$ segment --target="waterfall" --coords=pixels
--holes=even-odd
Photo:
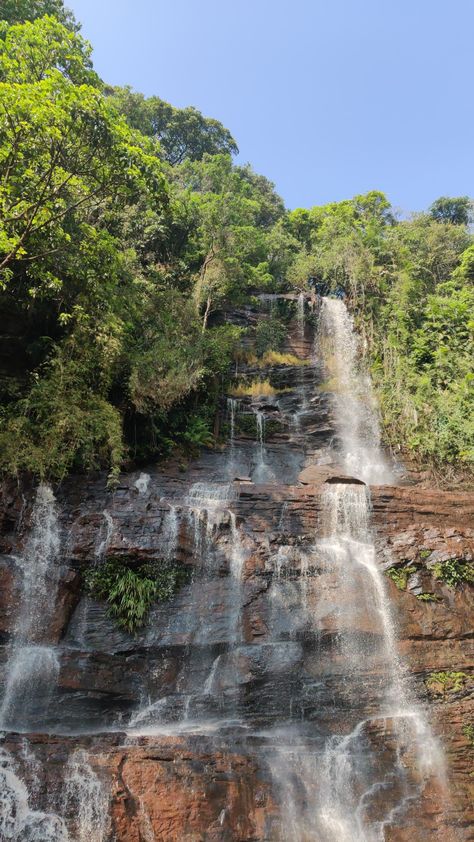
[[[337,631],[335,656],[343,666],[345,678],[355,693],[374,672],[382,677],[377,710],[359,721],[347,721],[347,732],[330,734],[316,751],[302,733],[296,747],[289,745],[279,748],[271,764],[274,778],[280,788],[283,813],[282,841],[303,842],[383,842],[386,830],[421,793],[428,780],[433,776],[442,790],[444,779],[443,757],[420,708],[412,700],[406,678],[397,654],[392,617],[382,575],[378,570],[370,527],[370,496],[365,485],[347,484],[329,484],[321,496],[323,536],[316,542],[328,575],[328,588],[320,584],[319,609],[326,622],[332,611],[332,623]],[[382,758],[392,756],[388,772]],[[406,766],[407,756],[411,756],[410,771]],[[277,566],[281,572],[281,559]]]
[[[23,554],[17,561],[22,574],[21,593],[7,667],[4,694],[0,710],[0,725],[4,728],[15,728],[21,730],[38,724],[38,701],[46,711],[57,682],[59,663],[55,649],[42,643],[53,620],[59,577],[58,557],[60,546],[60,536],[59,523],[54,494],[49,486],[43,484],[38,487],[32,513],[32,524]]]
[[[76,830],[74,842],[103,842],[109,828],[109,796],[90,764],[87,752],[82,749],[77,749],[69,758],[65,768],[65,780],[63,800],[65,815],[73,817]]]
[[[140,494],[146,494],[148,490],[149,485],[151,478],[148,473],[141,472],[138,478],[134,484]]]
[[[298,295],[297,306],[297,320],[299,339],[304,341],[305,335],[305,297],[303,292]]]
[[[265,436],[265,415],[261,410],[253,409],[256,423],[256,443],[258,450],[257,462],[254,470],[253,481],[259,483],[271,482],[275,481],[275,477],[274,473],[266,461]]]
[[[12,755],[4,748],[0,748],[0,841],[5,842],[104,842],[109,828],[109,797],[104,787],[90,765],[87,751],[78,748],[68,759],[64,767],[64,782],[58,799],[61,809],[73,831],[72,836],[63,818],[53,810],[47,812],[34,809],[29,802],[37,797],[36,786],[42,766],[27,746],[22,752],[26,768],[33,767],[33,776],[35,783],[28,788],[19,775]],[[48,793],[48,801],[53,800],[52,793]]]
[[[232,476],[235,471],[235,465],[236,461],[235,456],[235,421],[239,403],[237,399],[233,398],[227,398],[227,406],[230,424],[229,448],[228,463],[227,467],[230,478],[232,478]]]
[[[224,554],[229,575],[219,579],[223,589],[217,591],[217,599],[225,604],[225,616],[226,646],[231,654],[241,641],[242,580],[245,560],[245,551],[236,515],[228,507],[238,496],[238,491],[231,483],[213,482],[195,482],[182,500],[183,527],[186,523],[191,534],[196,574],[192,580],[186,619],[188,639],[182,665],[172,693],[157,699],[155,694],[149,694],[129,720],[128,731],[131,738],[137,734],[188,733],[216,730],[224,721],[221,716],[219,694],[215,692],[217,674],[221,665],[226,666],[224,655],[215,655],[208,638],[208,613],[213,609],[206,599],[209,592],[213,598],[213,585]],[[170,547],[177,547],[179,525],[177,508],[171,504],[162,524],[162,540],[169,557]],[[217,541],[221,528],[222,542]]]
[[[0,748],[0,839],[4,842],[71,842],[65,823],[58,815],[35,810],[30,807],[29,802],[30,795],[26,786],[17,774],[12,756],[5,748]]]
[[[103,510],[103,515],[105,527],[103,536],[100,541],[96,549],[95,554],[96,562],[101,562],[105,557],[112,537],[114,525],[113,518],[107,510]]]
[[[398,778],[405,802],[419,793],[419,780],[426,782],[427,776],[436,775],[442,780],[444,773],[443,758],[420,709],[412,701],[397,651],[392,618],[384,581],[376,563],[375,549],[369,527],[370,501],[368,489],[362,485],[335,484],[328,487],[323,493],[322,506],[327,536],[321,542],[320,547],[339,569],[340,599],[344,605],[344,591],[348,589],[359,605],[363,603],[367,612],[372,612],[376,630],[381,640],[379,658],[386,675],[386,684],[379,710],[374,717],[360,721],[348,735],[331,737],[327,742],[322,758],[320,824],[325,830],[327,839],[336,842],[362,842],[382,840],[384,828],[392,808],[387,809],[382,818],[375,822],[371,822],[372,803],[387,784],[383,777],[377,778],[377,757],[373,761],[372,767],[367,774],[367,730],[375,725],[383,730],[383,738],[395,739],[396,751],[392,775]],[[351,675],[356,677],[364,667],[364,662],[371,653],[365,642],[352,632],[345,645],[343,633],[342,647]],[[416,766],[415,781],[409,782],[400,758],[412,748]],[[391,723],[391,729],[386,730],[386,723]]]
[[[174,560],[177,548],[179,531],[179,526],[178,511],[175,505],[169,504],[169,508],[165,513],[163,517],[162,527],[161,542],[165,559],[169,562]]]
[[[353,322],[343,301],[337,299],[323,298],[321,309],[320,328],[320,338],[324,359],[330,379],[327,390],[334,393],[335,420],[340,443],[343,466],[348,475],[358,478],[370,484],[393,484],[393,474],[381,450],[377,407],[373,396],[370,379],[360,367],[358,341]]]

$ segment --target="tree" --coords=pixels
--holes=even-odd
[[[130,126],[159,141],[163,155],[170,164],[175,166],[187,159],[194,161],[201,160],[206,153],[211,155],[225,153],[235,154],[239,151],[236,143],[229,131],[217,120],[204,117],[201,112],[192,107],[178,109],[156,96],[147,98],[127,87],[108,89],[111,101],[118,111],[125,116]]]
[[[465,226],[469,225],[473,218],[473,201],[467,196],[455,197],[457,198],[443,197],[438,198],[430,207],[429,212],[432,218],[439,222],[442,222]]]
[[[0,45],[1,82],[0,87],[0,209],[0,279],[7,284],[16,263],[28,274],[33,288],[61,285],[61,280],[54,272],[58,255],[71,249],[71,243],[82,240],[85,225],[109,199],[128,198],[152,181],[164,200],[163,181],[159,161],[136,144],[136,139],[125,124],[115,120],[98,90],[89,84],[73,84],[90,78],[89,59],[81,38],[69,32],[51,17],[11,28]],[[54,265],[44,265],[44,259],[55,255]],[[41,273],[35,270],[41,262]]]
[[[102,87],[99,78],[92,68],[91,55],[92,50],[90,44],[77,33],[68,30],[51,15],[36,21],[0,28],[0,81],[15,84],[36,83],[58,71],[67,79],[76,84],[87,84],[97,88]]]
[[[73,30],[78,31],[79,27],[72,12],[64,6],[63,0],[0,0],[0,20],[6,20],[9,24],[22,23],[29,21],[33,21],[46,15],[50,15],[55,17],[65,26]]]

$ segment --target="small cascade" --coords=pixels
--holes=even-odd
[[[227,398],[227,407],[230,426],[229,446],[228,465],[228,474],[232,479],[235,472],[236,463],[235,444],[235,421],[238,410],[239,404],[238,400],[234,398]]]
[[[0,727],[23,730],[38,723],[38,704],[45,714],[55,688],[59,671],[59,664],[55,648],[44,644],[53,618],[57,594],[59,575],[58,559],[60,546],[60,530],[55,498],[50,486],[42,484],[38,488],[32,514],[32,524],[24,551],[18,562],[22,575],[20,602],[16,619],[6,672],[5,688],[0,711]]]
[[[133,485],[138,489],[139,494],[144,495],[148,492],[149,485],[151,480],[151,476],[147,473],[141,472],[138,478]]]
[[[94,561],[95,565],[99,565],[105,560],[112,537],[114,528],[114,522],[110,513],[106,509],[103,512],[103,522],[99,531],[94,556]],[[81,601],[78,611],[77,620],[77,644],[83,651],[88,649],[87,633],[89,628],[89,622],[91,605],[91,601],[89,597],[85,596]]]
[[[231,631],[231,640],[232,644],[237,644],[241,636],[240,625],[241,604],[242,600],[241,590],[245,561],[245,553],[241,538],[241,534],[237,524],[237,519],[234,512],[229,511],[230,521],[230,535],[231,539],[230,550],[231,597],[230,625]]]
[[[175,557],[178,543],[179,531],[179,524],[178,509],[174,504],[169,504],[169,509],[164,513],[161,536],[161,544],[164,556],[167,561],[173,561]]]
[[[320,340],[329,378],[328,391],[334,393],[335,417],[340,443],[343,466],[348,475],[358,478],[370,484],[393,484],[393,473],[381,450],[381,440],[377,408],[373,395],[369,376],[360,368],[358,341],[353,322],[343,301],[337,299],[323,298],[321,309]]]
[[[96,562],[99,563],[104,560],[112,538],[114,526],[113,518],[107,510],[103,510],[104,528],[102,531],[102,536],[96,548],[95,555]]]
[[[90,764],[87,752],[82,749],[77,749],[68,760],[65,769],[65,777],[63,801],[64,814],[74,818],[75,831],[74,842],[105,842],[109,828],[109,796]]]
[[[54,813],[43,812],[30,807],[30,794],[26,786],[17,774],[12,756],[4,748],[0,748],[0,839],[4,842],[72,842],[63,819]]]
[[[257,456],[257,460],[253,475],[253,481],[259,483],[273,482],[276,479],[274,473],[266,461],[265,434],[265,414],[260,410],[254,409],[256,425],[256,432]]]
[[[305,298],[304,293],[299,293],[297,301],[297,319],[298,331],[299,339],[303,342],[305,338]]]
[[[222,661],[220,655],[216,656],[209,645],[208,632],[208,615],[210,606],[206,599],[207,593],[225,604],[225,644],[231,652],[241,640],[241,629],[242,581],[245,559],[245,551],[235,513],[228,506],[238,497],[238,489],[230,483],[214,482],[196,482],[190,487],[186,496],[182,498],[180,516],[185,531],[192,536],[195,572],[190,588],[189,606],[186,621],[190,643],[186,645],[184,660],[171,694],[158,698],[151,692],[140,708],[131,718],[128,727],[130,738],[138,734],[175,733],[200,733],[210,729],[216,731],[225,721],[220,710],[220,694],[214,692],[218,670]],[[163,533],[168,546],[177,541],[179,520],[176,507],[171,506],[164,520]],[[224,554],[230,575],[218,580],[222,587],[216,588],[216,573],[222,564]],[[223,539],[227,532],[227,540],[216,541],[220,533]]]

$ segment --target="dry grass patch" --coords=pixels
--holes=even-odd
[[[239,361],[243,362],[247,365],[262,368],[273,365],[290,366],[306,366],[311,364],[310,360],[300,358],[292,353],[283,353],[276,351],[267,351],[263,356],[259,357],[253,352],[249,351],[239,352]]]
[[[252,397],[261,396],[273,396],[279,393],[281,390],[276,389],[270,384],[269,380],[254,380],[249,383],[243,383],[236,385],[230,390],[230,394],[234,397],[244,397],[248,396]]]
[[[282,353],[274,351],[267,351],[264,355],[257,363],[259,366],[274,365],[301,366],[306,366],[311,364],[311,361],[307,359],[303,359],[291,353]]]

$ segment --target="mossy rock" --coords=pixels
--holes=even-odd
[[[385,571],[386,575],[391,579],[399,590],[406,590],[409,576],[417,571],[417,566],[412,564],[407,564],[403,566],[392,566]]]
[[[463,690],[470,676],[463,672],[445,671],[431,673],[425,680],[425,684],[427,688],[433,695],[444,696],[457,693]]]
[[[434,578],[445,583],[451,588],[455,588],[460,585],[465,583],[474,585],[474,563],[468,562],[461,558],[452,558],[444,561],[435,563],[431,568]]]

